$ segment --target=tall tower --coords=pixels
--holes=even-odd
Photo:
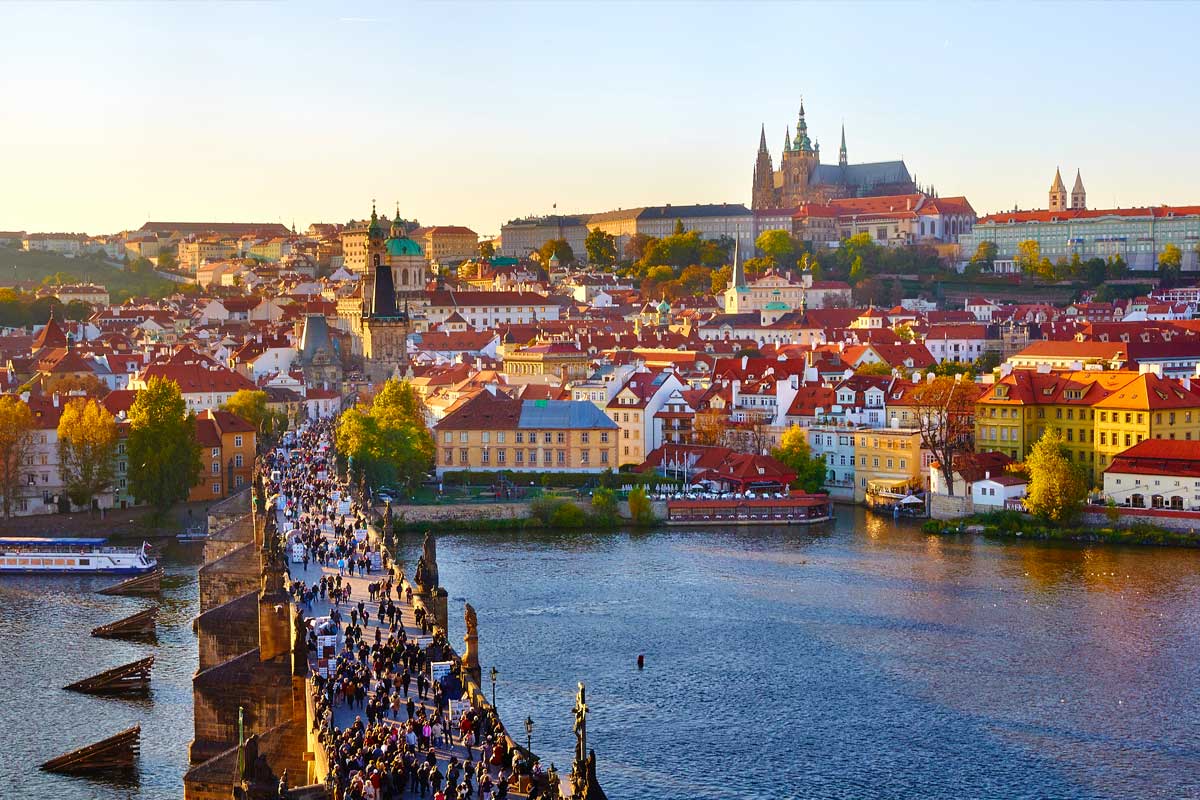
[[[813,144],[809,137],[803,102],[802,100],[795,131],[795,137],[791,143],[791,148],[786,150],[781,160],[782,185],[778,202],[780,207],[793,207],[814,199],[809,186],[811,177],[820,161],[819,150]]]
[[[363,351],[366,375],[374,382],[380,382],[394,376],[402,374],[407,367],[407,337],[409,330],[409,318],[407,312],[398,308],[392,268],[380,252],[372,252],[373,279],[369,293],[364,292],[364,303],[369,302],[369,308],[363,310]],[[373,211],[372,218],[372,243],[374,239],[374,229],[378,227],[379,250],[385,250],[382,227]]]
[[[1086,192],[1082,183],[1080,171],[1077,168],[1077,174],[1075,182],[1071,192],[1071,197],[1070,208],[1073,210],[1086,210]]]
[[[752,188],[752,209],[760,209],[771,208],[775,206],[774,188],[774,172],[773,163],[765,141],[765,124],[760,133],[760,142],[755,163]]]
[[[839,152],[839,160],[838,162],[840,167],[846,167],[848,163],[847,149],[845,136],[844,123],[841,128],[841,142]]]
[[[1060,171],[1057,167],[1055,177],[1049,192],[1049,211],[1061,211],[1067,209],[1067,195],[1065,186],[1062,180]]]

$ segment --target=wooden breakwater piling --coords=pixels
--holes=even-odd
[[[76,749],[43,763],[40,768],[44,771],[71,774],[80,774],[133,769],[140,751],[140,725],[136,725],[103,740]]]

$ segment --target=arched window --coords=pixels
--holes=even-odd
[[[403,285],[408,285],[408,271],[409,270],[405,269],[400,271],[401,283]]]
[[[1134,494],[1130,497],[1129,504],[1130,506],[1138,508],[1145,508],[1144,496],[1140,494]]]

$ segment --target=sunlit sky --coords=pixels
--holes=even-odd
[[[582,3],[548,2],[523,4],[0,3],[0,230],[115,232],[156,220],[342,222],[369,212],[371,200],[428,224],[464,224],[493,235],[507,219],[534,213],[592,211],[661,203],[750,202],[750,182],[761,122],[776,160],[802,97],[825,161],[836,161],[840,123],[845,122],[851,162],[904,158],[911,172],[944,195],[965,194],[979,214],[1014,207],[1043,207],[1056,165],[1069,186],[1081,167],[1091,206],[1200,203],[1200,159],[1196,159],[1200,58],[1192,40],[1200,10],[1191,4],[988,4]]]

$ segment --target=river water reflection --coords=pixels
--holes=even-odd
[[[452,636],[461,641],[463,599],[478,608],[483,671],[499,669],[496,694],[503,716],[521,739],[526,714],[534,718],[534,748],[565,771],[573,744],[570,712],[577,679],[589,686],[589,735],[611,800],[686,800],[690,798],[1200,798],[1200,691],[1196,677],[1200,656],[1200,550],[1057,546],[924,536],[915,528],[839,507],[837,523],[814,530],[790,528],[661,530],[643,534],[461,534],[439,538],[440,579],[450,589]],[[195,668],[196,564],[199,548],[169,550],[158,647],[88,637],[90,628],[140,610],[149,600],[96,596],[106,578],[4,577],[0,585],[0,798],[180,798],[192,723],[190,681]],[[144,726],[140,780],[127,785],[39,773],[36,763],[140,720]],[[62,692],[61,685],[150,652],[157,653],[151,701],[114,700]],[[402,548],[411,566],[421,545],[415,535]],[[648,658],[645,671],[635,669],[639,652]]]
[[[441,582],[451,591],[451,636],[461,641],[463,599],[479,611],[482,672],[499,669],[496,695],[503,717],[521,739],[525,715],[533,716],[535,750],[564,770],[573,746],[570,709],[577,679],[589,686],[589,737],[606,791],[613,800],[688,798],[1178,798],[1200,796],[1198,611],[1200,607],[1200,552],[1182,549],[1089,547],[929,537],[912,527],[840,507],[838,522],[819,529],[762,528],[669,530],[642,534],[459,534],[439,538]],[[402,551],[413,564],[420,546],[413,536]],[[646,670],[636,670],[637,654],[646,654]]]

